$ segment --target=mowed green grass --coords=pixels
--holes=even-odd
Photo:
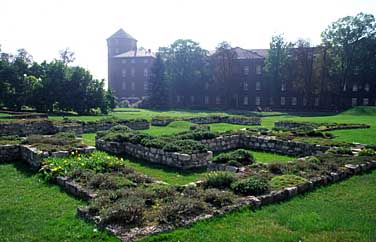
[[[118,241],[115,237],[104,231],[98,231],[94,225],[76,217],[76,211],[77,207],[86,204],[74,198],[61,191],[57,185],[49,185],[33,173],[29,171],[28,167],[19,162],[14,164],[0,164],[0,192],[1,196],[0,203],[0,241],[10,241],[14,242],[23,241]]]
[[[203,241],[207,242],[228,241],[240,242],[257,241],[341,241],[376,241],[376,192],[376,170],[371,173],[353,177],[345,181],[327,187],[323,187],[315,191],[280,204],[270,205],[256,211],[245,209],[206,221],[199,222],[188,228],[178,229],[174,231],[153,236],[142,240],[143,242],[180,241],[198,242]]]

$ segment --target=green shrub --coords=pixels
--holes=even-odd
[[[362,149],[358,154],[360,156],[376,156],[376,152],[375,150],[368,148],[364,148],[366,149]]]
[[[236,150],[231,152],[225,153],[223,153],[213,158],[213,162],[216,163],[226,163],[230,165],[238,166],[242,166],[247,165],[254,163],[255,160],[253,156],[249,151],[242,149],[238,149]]]
[[[21,143],[21,138],[17,136],[13,135],[9,136],[0,136],[0,145],[11,144],[17,144]]]
[[[82,145],[81,140],[77,139],[76,138],[75,134],[71,132],[63,132],[52,135],[32,135],[28,136],[25,140],[22,141],[23,144],[28,144],[33,146],[39,149],[40,150],[54,152],[54,151],[67,150],[69,151],[74,150],[78,148],[86,147],[87,146],[83,144]]]
[[[306,161],[312,163],[317,164],[321,164],[321,160],[314,156],[311,156],[307,158]]]
[[[188,218],[192,218],[192,217],[200,215],[206,211],[207,209],[206,205],[202,201],[194,199],[187,197],[179,197],[172,201],[165,204],[160,210],[158,215],[158,219],[160,223],[171,224],[180,224],[182,220],[186,220]]]
[[[204,183],[204,187],[209,188],[215,188],[222,189],[229,188],[231,184],[232,183],[236,180],[235,175],[232,173],[223,171],[220,171],[216,172],[212,172],[207,175],[205,180]]]
[[[99,173],[92,176],[89,180],[88,184],[91,188],[98,189],[109,189],[113,190],[126,187],[132,187],[136,185],[135,183],[123,176],[116,175],[110,174],[103,174]]]
[[[210,131],[210,126],[208,125],[192,125],[188,128],[193,131],[199,130],[202,131]]]
[[[282,176],[277,176],[272,178],[271,183],[271,187],[274,189],[280,189],[288,187],[296,186],[296,185],[304,183],[308,181],[308,180],[302,177],[294,175],[280,175]]]
[[[239,194],[248,195],[260,195],[269,191],[269,185],[267,181],[263,178],[258,176],[252,176],[235,182],[231,184],[231,187],[235,193]]]
[[[144,200],[141,198],[132,196],[130,197],[122,198],[118,200],[114,203],[109,206],[110,207],[105,208],[100,211],[100,215],[102,219],[102,223],[106,224],[110,224],[114,223],[128,225],[139,225],[143,223],[144,217]]]
[[[332,148],[326,151],[326,153],[333,154],[347,155],[351,155],[353,154],[350,148],[344,147],[340,147],[336,148]]]
[[[216,189],[209,189],[205,190],[203,195],[204,201],[214,206],[215,207],[220,208],[227,205],[233,204],[235,197],[231,192],[227,191],[223,191]]]
[[[268,168],[271,173],[276,174],[283,174],[285,167],[285,165],[280,163],[270,163],[269,165],[268,163]]]

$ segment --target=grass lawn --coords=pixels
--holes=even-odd
[[[276,162],[285,162],[294,160],[297,158],[292,156],[282,155],[273,153],[258,151],[247,150],[253,155],[257,162],[267,163]],[[219,152],[214,153],[214,157],[218,156],[220,154],[224,153],[228,153],[232,151],[236,150],[235,148],[234,150],[230,150],[225,152]]]
[[[96,227],[76,217],[76,211],[77,207],[84,204],[84,202],[79,201],[63,192],[56,185],[49,185],[43,181],[36,175],[29,171],[27,167],[20,163],[13,164],[0,164],[0,194],[2,194],[0,201],[0,241],[12,241],[16,242],[21,241],[118,241],[115,237],[105,232],[100,231],[96,232]]]
[[[328,241],[376,241],[376,221],[375,217],[376,209],[376,171],[372,173],[353,177],[348,180],[326,187],[321,188],[311,193],[297,197],[288,202],[267,206],[255,212],[245,209],[206,221],[199,222],[188,228],[180,229],[147,238],[141,241],[182,241],[196,242],[203,241],[209,242],[224,241]]]
[[[184,185],[188,183],[196,181],[204,178],[207,173],[206,169],[197,169],[189,171],[180,171],[176,169],[161,165],[149,163],[141,160],[137,160],[133,158],[128,159],[124,159],[125,164],[130,167],[141,173],[148,175],[157,179],[168,183],[172,185]]]
[[[83,143],[88,145],[95,146],[95,139],[96,133],[86,133],[82,134],[82,139]]]

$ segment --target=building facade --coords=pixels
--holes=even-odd
[[[194,87],[181,90],[172,90],[170,94],[170,106],[181,108],[221,109],[268,110],[307,111],[335,111],[358,105],[376,106],[376,82],[372,80],[361,80],[361,76],[353,78],[354,82],[349,82],[340,90],[332,90],[328,87],[320,90],[318,95],[307,90],[307,86],[297,86],[292,73],[290,78],[272,83],[265,76],[264,67],[268,49],[253,49],[249,50],[237,47],[232,49],[236,54],[229,86],[223,86],[212,80],[205,81]],[[154,54],[149,50],[137,49],[137,41],[123,30],[119,30],[107,40],[108,46],[108,59],[109,87],[113,89],[116,96],[121,100],[141,100],[147,96],[148,83],[154,58]],[[313,59],[318,49],[313,48],[307,52]],[[296,67],[291,65],[291,73]],[[321,77],[321,81],[325,83],[325,78]],[[291,55],[296,56],[293,50]]]
[[[120,100],[126,100],[133,102],[140,100],[146,96],[147,92],[149,77],[154,59],[154,54],[149,50],[141,48],[137,48],[137,40],[121,29],[107,39],[108,53],[108,86],[113,90],[116,97]]]

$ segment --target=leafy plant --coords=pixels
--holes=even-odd
[[[203,198],[204,196],[204,201],[218,208],[220,208],[224,206],[232,204],[234,201],[234,196],[231,192],[227,191],[223,191],[216,189],[208,189],[204,191],[204,193]]]
[[[212,172],[207,175],[205,180],[204,183],[204,187],[209,188],[215,188],[222,189],[229,188],[231,184],[232,183],[236,180],[235,175],[232,173],[223,171],[220,171],[216,172]]]
[[[376,156],[376,151],[372,149],[368,148],[364,148],[366,149],[361,149],[363,150],[359,151],[358,155],[361,156]]]
[[[259,195],[269,191],[269,185],[267,181],[263,178],[259,176],[252,176],[235,182],[231,184],[231,187],[235,193],[239,194],[248,195]]]
[[[290,187],[307,182],[308,180],[302,177],[294,175],[289,174],[285,174],[287,175],[276,176],[272,178],[271,183],[271,187],[274,189],[281,189],[286,187]]]

